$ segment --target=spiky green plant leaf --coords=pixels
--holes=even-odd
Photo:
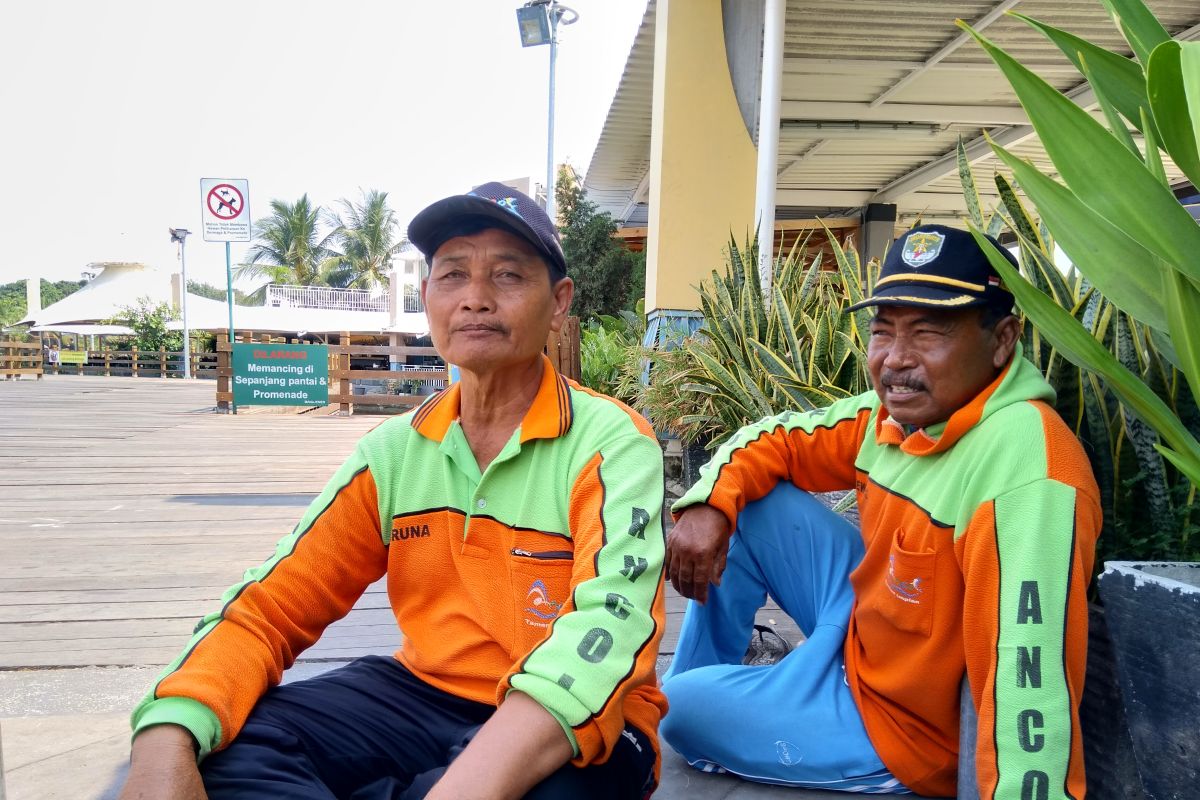
[[[1014,11],[1012,16],[1025,22],[1040,32],[1056,45],[1081,73],[1085,74],[1084,61],[1088,64],[1087,76],[1093,88],[1097,87],[1120,113],[1140,131],[1156,131],[1153,119],[1144,122],[1140,110],[1149,107],[1146,84],[1142,67],[1136,62],[1098,46],[1079,37]]]
[[[1195,280],[1200,280],[1200,263],[1193,254],[1200,251],[1200,228],[1182,206],[1146,170],[1141,161],[1110,135],[1108,131],[1087,113],[968,25],[960,23],[982,46],[1006,76],[1026,111],[1047,153],[1076,197],[1125,233]],[[1095,169],[1098,163],[1105,165],[1102,170]]]
[[[1200,110],[1200,103],[1189,100],[1185,86],[1184,56],[1185,46],[1178,42],[1170,41],[1158,46],[1150,58],[1146,76],[1150,108],[1160,127],[1159,139],[1175,163],[1195,185],[1200,185],[1200,155],[1194,115]],[[1187,49],[1194,52],[1194,45],[1188,45]]]
[[[1147,65],[1152,51],[1162,42],[1170,40],[1170,35],[1142,0],[1101,0],[1105,6],[1143,67]]]
[[[1154,428],[1174,452],[1172,460],[1194,482],[1200,482],[1200,444],[1182,425],[1171,409],[1146,386],[1139,377],[1125,368],[1067,312],[1026,281],[977,229],[972,229],[972,233],[992,264],[1015,296],[1022,309],[1062,354],[1081,367],[1098,372],[1132,411]]]
[[[1160,270],[1166,268],[1154,255],[1079,200],[1072,192],[1004,148],[993,143],[993,150],[1011,170],[1029,197],[1036,205],[1048,225],[1058,232],[1058,243],[1075,264],[1087,264],[1090,278],[1107,297],[1141,321],[1161,330],[1166,330],[1166,320],[1159,297],[1161,290]],[[1025,235],[1023,226],[1017,230]]]

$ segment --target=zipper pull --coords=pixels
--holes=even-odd
[[[532,557],[533,553],[529,551],[517,548],[514,548],[510,551],[512,555],[527,557]]]

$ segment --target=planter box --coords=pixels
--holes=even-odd
[[[1200,780],[1200,589],[1200,564],[1109,562],[1098,581],[1117,660],[1123,699],[1143,788],[1153,800],[1182,800],[1196,797]]]
[[[1089,605],[1089,628],[1086,679],[1079,712],[1082,731],[1087,783],[1087,797],[1091,800],[1147,800],[1141,786],[1128,724],[1123,704],[1116,659],[1104,607],[1094,603]]]

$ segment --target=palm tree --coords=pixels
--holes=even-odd
[[[247,254],[247,262],[238,266],[237,274],[239,278],[269,277],[272,283],[302,285],[330,285],[329,276],[338,264],[338,254],[329,247],[332,233],[320,238],[318,227],[321,209],[311,204],[306,193],[292,205],[277,199],[270,202],[272,214],[255,222],[255,239]]]
[[[329,276],[331,284],[344,287],[370,289],[386,285],[388,271],[391,267],[392,257],[399,252],[405,241],[399,230],[399,224],[392,209],[387,204],[387,193],[379,190],[363,191],[362,203],[355,204],[345,199],[341,200],[342,214],[327,213],[327,223],[333,227],[331,238],[341,252]]]

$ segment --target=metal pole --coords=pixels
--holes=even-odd
[[[552,223],[556,224],[554,191],[555,183],[554,158],[555,77],[557,50],[557,29],[560,12],[552,0],[549,10],[551,31],[550,44],[548,113],[547,160],[547,182],[546,211]]]
[[[182,286],[181,297],[183,333],[184,379],[191,379],[190,348],[190,331],[188,319],[187,298],[188,294],[185,251],[186,243],[186,234],[180,241],[181,279]]]
[[[773,275],[773,252],[780,117],[780,104],[786,0],[765,0],[764,35],[758,143],[756,215],[758,220],[759,266],[760,284],[765,302],[769,305],[772,291]]]
[[[225,241],[225,250],[227,274],[227,301],[229,322],[230,364],[233,365],[233,354],[232,349],[235,341],[234,328],[233,308],[234,304],[234,291],[231,264],[231,247],[230,242]],[[236,414],[236,405],[231,399],[230,406],[232,413]],[[232,380],[230,386],[232,392]]]

